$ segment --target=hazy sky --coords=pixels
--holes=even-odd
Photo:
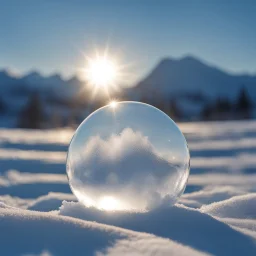
[[[152,1],[148,0],[106,0],[98,1],[74,0],[70,1],[58,0],[0,0],[0,68],[7,67],[22,72],[26,72],[32,69],[37,69],[46,74],[58,71],[67,77],[75,72],[77,68],[82,66],[84,62],[82,52],[90,56],[95,47],[103,50],[106,44],[110,46],[112,54],[118,56],[119,62],[131,65],[128,70],[138,78],[149,71],[161,58],[167,56],[180,57],[186,54],[192,54],[215,65],[222,67],[229,71],[240,72],[244,71],[256,73],[256,1],[242,0],[189,0],[185,1],[159,0]]]

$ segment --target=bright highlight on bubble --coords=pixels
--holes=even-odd
[[[104,197],[99,201],[98,207],[99,209],[108,210],[115,210],[119,209],[119,203],[115,198],[108,196]]]
[[[67,172],[71,189],[81,203],[87,206],[93,206],[103,210],[128,210],[143,211],[152,209],[164,204],[171,205],[175,203],[184,191],[188,178],[190,157],[185,138],[175,123],[165,114],[156,108],[146,104],[135,102],[114,102],[92,113],[78,128],[74,135],[69,147],[67,162]]]
[[[115,108],[116,108],[118,103],[116,102],[118,101],[113,101],[115,100],[112,101],[109,103],[110,107],[114,109]]]

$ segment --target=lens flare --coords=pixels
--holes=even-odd
[[[115,83],[118,76],[118,69],[115,63],[109,59],[107,59],[103,57],[97,57],[99,58],[89,60],[89,64],[87,70],[87,77],[88,82],[94,86],[101,87],[106,87],[110,86]]]
[[[124,62],[124,54],[120,49],[112,50],[108,44],[103,48],[94,46],[90,52],[82,52],[83,56],[82,64],[77,69],[80,80],[84,82],[83,86],[81,86],[78,93],[79,97],[85,97],[90,100],[90,104],[93,104],[98,101],[107,103],[117,95],[120,95],[123,89],[129,87],[133,84],[134,78],[136,75],[135,71],[131,72],[131,70],[135,64],[130,62]]]

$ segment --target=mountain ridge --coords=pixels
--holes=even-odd
[[[216,66],[210,64],[206,61],[188,54],[179,58],[168,57],[162,58],[152,70],[143,78],[137,83],[132,86],[129,90],[131,94],[138,94],[137,97],[131,97],[134,99],[141,99],[138,95],[147,94],[153,95],[155,93],[162,94],[166,96],[187,93],[201,93],[207,96],[214,97],[224,96],[231,97],[235,96],[242,86],[246,87],[250,94],[256,97],[256,76],[248,73],[231,73]],[[9,71],[9,69],[0,69],[0,82],[1,92],[2,92],[11,87],[21,85],[33,90],[46,90],[57,91],[61,88],[68,88],[69,93],[73,86],[75,91],[79,85],[84,85],[84,82],[75,75],[69,78],[63,78],[59,73],[54,73],[46,76],[35,70],[18,76]],[[127,90],[123,89],[124,93]]]
[[[231,74],[215,66],[212,66],[190,55],[178,59],[168,58],[163,58],[151,71],[146,77],[138,82],[136,86],[137,90],[144,90],[151,91],[161,90],[164,95],[188,92],[200,92],[208,96],[234,96],[242,86],[246,87],[248,91],[256,95],[256,76],[244,73],[242,74]]]

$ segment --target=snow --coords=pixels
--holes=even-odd
[[[47,212],[48,211],[52,211],[58,209],[62,204],[62,202],[67,200],[72,201],[76,201],[76,199],[74,195],[66,193],[56,193],[50,192],[49,194],[42,196],[33,201],[28,205],[27,209],[31,210]]]
[[[220,202],[213,203],[209,205],[205,206],[202,207],[202,211],[207,213],[211,215],[223,218],[227,217],[230,218],[241,218],[252,219],[256,219],[256,193],[250,193],[252,194],[248,194],[239,196],[235,196],[226,200],[224,200]]]
[[[64,217],[51,213],[44,213],[19,209],[9,207],[4,205],[0,205],[0,219],[1,231],[0,233],[1,255],[41,255],[46,253],[52,255],[107,255],[141,255],[207,255],[193,249],[170,240],[144,233],[140,233],[94,222],[80,220],[68,217]]]
[[[147,212],[105,211],[94,208],[86,208],[78,202],[70,190],[65,170],[66,152],[68,145],[73,133],[71,129],[38,131],[12,130],[0,129],[0,255],[40,255],[44,256],[65,255],[221,255],[256,255],[256,163],[255,159],[256,121],[240,122],[185,123],[179,124],[187,139],[191,155],[191,170],[186,191],[175,206],[171,207],[165,202],[158,208]]]
[[[195,201],[199,204],[203,205],[207,205],[212,203],[215,202],[223,201],[237,195],[246,194],[247,192],[248,191],[244,191],[241,187],[241,189],[230,186],[221,186],[223,187],[218,187],[206,188],[199,191],[194,192],[185,194],[182,199],[183,200],[191,200]]]
[[[78,203],[72,203],[64,202],[62,207],[60,209],[60,214],[62,215],[75,217],[81,219],[95,221],[102,223],[116,226],[141,232],[144,232],[153,234],[170,239],[197,249],[197,250],[210,252],[211,254],[218,255],[253,255],[253,251],[255,254],[256,246],[252,240],[253,239],[247,237],[214,218],[198,210],[195,210],[181,205],[177,205],[171,208],[169,207],[165,207],[145,213],[138,213],[116,212],[109,214],[106,213],[93,208],[85,208]]]

